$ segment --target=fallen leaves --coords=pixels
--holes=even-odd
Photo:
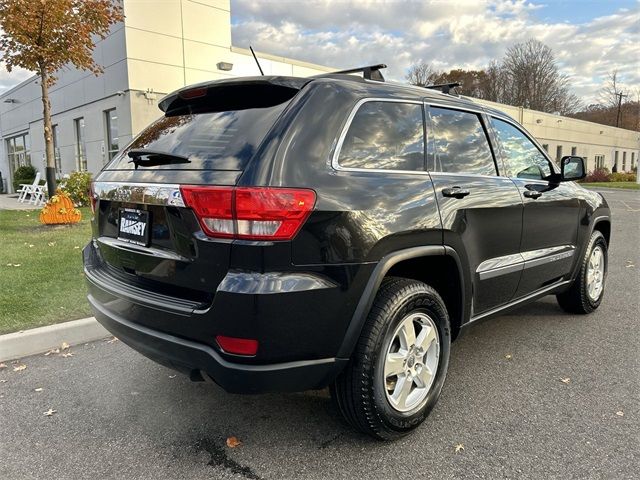
[[[624,415],[624,413],[621,409],[619,412],[618,410],[615,414],[620,417],[623,417]]]
[[[71,352],[65,352],[67,353],[63,353],[60,355],[64,358],[72,357],[75,355]]]
[[[43,413],[46,416],[51,417],[58,411],[51,408],[49,410]]]
[[[625,262],[628,263],[624,266],[627,268],[634,268],[635,266],[633,262],[634,261],[628,260]]]
[[[60,349],[59,348],[55,348],[48,351],[44,354],[44,356],[48,356],[53,354],[57,354],[60,353]]]
[[[2,363],[0,363],[0,370],[3,369],[8,368],[6,364]]]
[[[504,355],[504,358],[507,360],[512,360],[513,357],[512,354],[508,353]]]
[[[70,348],[70,346],[67,342],[63,342],[61,346],[61,350],[66,350]]]
[[[16,372],[24,371],[27,367],[25,364],[20,364],[15,366],[14,365],[13,371]]]
[[[226,439],[226,443],[227,447],[231,448],[235,448],[241,446],[242,442],[236,437],[235,436],[231,436]]]
[[[117,342],[118,340],[118,338],[114,336],[114,338],[113,336],[112,338],[105,343],[110,344]]]
[[[21,265],[22,264],[18,264],[8,263],[7,266],[12,267],[20,267]]]
[[[456,444],[454,448],[456,454],[464,451],[465,449],[464,444],[460,443],[458,444]]]
[[[35,388],[34,391],[37,392],[42,392],[44,389],[40,387],[39,388]]]
[[[48,242],[48,246],[53,247],[56,245],[56,242]]]
[[[569,384],[571,381],[570,377],[565,377],[567,378],[560,378],[560,382],[561,382],[565,384]]]

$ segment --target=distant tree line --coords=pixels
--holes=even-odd
[[[493,60],[485,69],[473,70],[453,69],[449,71],[437,71],[430,63],[422,62],[411,66],[405,78],[412,84],[422,86],[445,83],[458,82],[462,85],[455,90],[462,95],[550,113],[557,113],[609,125],[616,126],[616,120],[621,128],[640,130],[640,103],[629,96],[622,98],[620,116],[617,115],[620,89],[616,71],[612,74],[603,88],[600,102],[584,108],[579,98],[572,92],[569,78],[560,72],[552,50],[540,41],[531,40],[511,46],[500,61]]]

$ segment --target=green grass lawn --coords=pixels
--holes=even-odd
[[[82,208],[82,221],[74,225],[49,226],[39,224],[39,211],[0,210],[0,334],[86,317],[90,315],[83,275],[81,252],[91,236],[90,223],[91,213],[88,208]]]
[[[640,184],[633,182],[595,182],[591,183],[581,183],[581,185],[588,187],[597,187],[612,188],[625,189],[640,190]]]

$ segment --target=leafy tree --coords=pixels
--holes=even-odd
[[[103,69],[93,61],[92,54],[95,36],[103,39],[108,35],[111,25],[123,19],[121,6],[109,0],[0,0],[0,27],[4,32],[0,38],[0,53],[8,71],[18,66],[37,73],[40,77],[47,170],[47,180],[50,197],[55,193],[55,159],[52,135],[51,112],[49,97],[49,89],[56,81],[56,72],[65,66],[70,65],[82,70],[86,70],[98,75]]]

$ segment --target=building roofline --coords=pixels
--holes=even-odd
[[[39,74],[33,74],[33,75],[14,86],[2,93],[0,93],[0,99],[1,99],[15,91],[19,89],[36,79],[39,78]]]
[[[325,71],[329,73],[338,70],[326,66],[298,60],[287,57],[279,56],[254,50],[257,56],[268,60],[272,60],[293,65],[295,66],[304,67],[317,70]],[[251,56],[251,50],[240,47],[232,46],[231,47],[231,52]]]

